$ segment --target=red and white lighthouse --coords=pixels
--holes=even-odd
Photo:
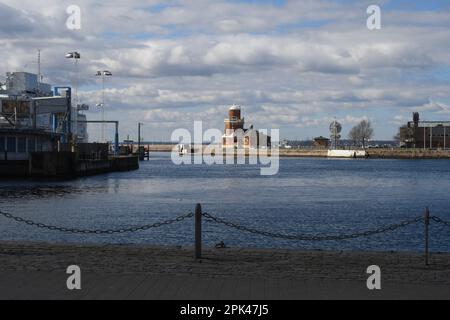
[[[236,143],[236,136],[235,132],[240,129],[240,130],[244,130],[244,126],[245,122],[244,118],[241,118],[241,106],[233,105],[229,110],[228,118],[224,119],[225,125],[225,133],[223,136],[223,147],[234,147]]]

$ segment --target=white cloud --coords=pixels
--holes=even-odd
[[[447,105],[443,103],[430,100],[428,103],[424,104],[421,106],[414,108],[415,111],[420,112],[430,112],[434,113],[447,115],[450,114],[450,106]]]
[[[99,80],[93,76],[97,70],[110,69],[114,74],[106,83],[107,102],[112,116],[121,116],[128,128],[143,117],[164,123],[169,127],[199,118],[222,127],[227,104],[242,103],[248,120],[260,127],[281,126],[293,137],[303,137],[327,130],[328,123],[336,116],[348,126],[366,117],[379,123],[393,123],[379,136],[390,138],[400,120],[395,117],[418,110],[429,114],[429,118],[449,113],[448,78],[433,76],[437,69],[448,70],[450,62],[449,12],[388,11],[383,16],[383,30],[371,33],[365,26],[365,10],[369,1],[360,1],[347,5],[336,1],[290,0],[283,6],[278,6],[220,1],[147,1],[145,5],[139,0],[102,2],[94,0],[77,0],[82,10],[82,30],[78,32],[65,29],[66,8],[70,1],[3,0],[0,6],[0,37],[2,53],[0,72],[19,70],[36,71],[35,50],[42,49],[43,70],[47,80],[57,85],[70,85],[75,77],[73,63],[64,59],[65,52],[77,50],[83,54],[80,63],[80,98],[93,106],[101,99]]]

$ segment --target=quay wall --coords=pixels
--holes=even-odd
[[[311,157],[324,158],[328,157],[328,150],[324,149],[280,149],[279,152],[280,157]]]
[[[367,149],[365,153],[367,158],[378,159],[450,159],[450,150],[417,150],[407,149]],[[328,157],[328,150],[318,149],[280,149],[280,157]]]
[[[36,177],[70,177],[75,176],[76,168],[75,154],[68,152],[40,152],[32,154],[29,163],[29,171],[31,176]]]
[[[450,150],[434,150],[412,149],[368,149],[367,152],[369,158],[388,159],[450,159]]]
[[[139,157],[137,156],[123,156],[121,157],[114,157],[110,160],[111,162],[111,167],[112,171],[127,171],[138,170],[139,168]]]
[[[279,149],[280,156],[285,157],[327,157],[328,150],[322,149]],[[172,150],[176,149],[176,145],[148,145],[150,152],[172,152]]]
[[[99,174],[111,172],[126,171],[139,170],[139,161],[138,156],[122,156],[120,157],[112,157],[107,160],[83,160],[77,161],[76,172],[76,176],[83,176]]]
[[[148,148],[150,152],[171,152],[175,147],[176,149],[176,145],[172,145],[168,144],[166,145],[145,145],[145,148],[149,147]]]
[[[74,178],[80,176],[85,176],[105,173],[117,171],[129,171],[139,169],[139,161],[137,156],[112,157],[108,159],[98,160],[79,160],[74,153],[64,152],[43,152],[41,153],[33,153],[29,162],[29,172],[31,177],[54,178]]]
[[[27,160],[7,160],[9,161],[0,160],[0,178],[26,177],[29,176],[29,161]]]
[[[78,176],[84,176],[105,173],[107,173],[111,171],[111,165],[109,160],[81,160],[76,162],[76,169],[75,174]]]
[[[450,150],[433,150],[392,148],[390,149],[366,149],[367,158],[384,159],[450,159]],[[279,152],[280,157],[311,157],[324,158],[328,157],[328,149],[280,149]],[[177,146],[173,145],[150,145],[149,148],[150,152],[170,152]]]

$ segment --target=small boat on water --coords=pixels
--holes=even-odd
[[[194,145],[184,144],[179,144],[177,147],[179,154],[182,155],[193,154],[197,152],[197,150],[200,151],[200,149],[195,149]]]

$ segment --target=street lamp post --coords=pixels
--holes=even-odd
[[[105,103],[105,78],[109,76],[112,76],[112,73],[109,71],[106,70],[102,71],[97,71],[96,77],[97,76],[101,76],[102,78],[102,102],[98,105],[96,105],[101,107],[102,115],[102,129],[101,138],[102,142],[106,142],[105,139],[105,123],[104,125],[105,117],[105,109],[104,111]]]
[[[140,160],[141,158],[141,148],[140,150],[141,146],[141,126],[145,124],[139,122],[138,125],[138,156]]]
[[[67,53],[65,57],[68,59],[74,59],[75,63],[75,78],[74,82],[75,100],[75,105],[74,126],[74,130],[73,130],[75,137],[75,142],[77,141],[78,127],[78,106],[79,102],[78,95],[78,79],[79,75],[78,64],[78,60],[81,59],[81,54],[78,52],[69,52],[71,53]],[[72,107],[70,111],[72,114]]]
[[[446,144],[447,140],[446,139],[446,127],[445,123],[443,127],[444,129],[444,150],[446,150],[447,149]]]

